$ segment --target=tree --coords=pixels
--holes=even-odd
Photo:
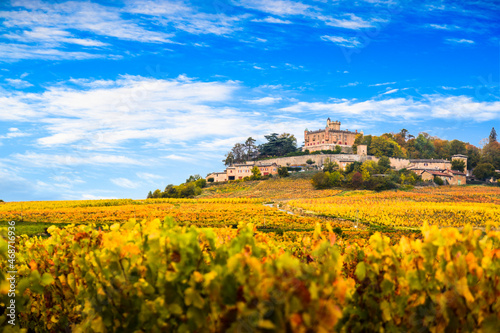
[[[361,187],[363,182],[362,175],[360,172],[355,172],[352,176],[351,183],[352,187],[356,189]]]
[[[190,176],[187,180],[186,178],[186,183],[197,181],[198,180],[203,178],[198,174],[195,175],[190,175]]]
[[[149,199],[153,198],[153,195],[151,191],[149,191],[147,197],[147,199]]]
[[[161,198],[162,194],[160,190],[158,189],[154,191],[152,195],[153,198]]]
[[[489,141],[490,143],[492,142],[496,142],[497,140],[497,134],[494,128],[495,127],[493,127],[490,133],[489,137]]]
[[[378,167],[381,173],[384,173],[391,168],[391,163],[389,158],[385,156],[383,156],[379,159],[378,163]]]
[[[245,155],[245,160],[248,161],[252,160],[257,157],[258,153],[258,150],[256,145],[255,144],[256,140],[251,137],[249,137],[245,142],[243,145],[243,147],[246,157]]]
[[[438,176],[434,176],[434,183],[435,183],[440,186],[444,185],[444,183],[443,179],[442,179],[439,177]]]
[[[479,163],[473,171],[474,176],[477,178],[481,180],[486,180],[486,179],[495,175],[495,170],[494,166],[490,163]]]
[[[467,161],[467,169],[470,170],[474,169],[480,161],[481,157],[481,153],[480,149],[474,146],[469,144],[468,146],[467,144],[467,150],[466,154],[468,158]]]
[[[288,167],[282,166],[284,167],[279,167],[278,170],[278,174],[280,178],[284,178],[289,176]]]
[[[496,169],[500,169],[500,143],[496,141],[493,141],[489,143],[483,148],[481,162],[486,163],[491,163],[494,167]]]
[[[466,154],[467,150],[466,148],[466,144],[464,142],[457,140],[452,140],[450,143],[450,155],[461,154]]]
[[[323,167],[323,171],[326,172],[330,172],[330,173],[336,170],[338,170],[339,166],[336,162],[331,161],[328,159],[326,159],[324,164]]]
[[[307,164],[311,166],[311,165],[317,163],[311,159],[308,159],[306,162]]]
[[[267,142],[259,146],[258,148],[260,155],[265,156],[281,156],[297,151],[297,142],[296,138],[292,135],[288,133],[284,133],[280,135],[273,133],[265,136]]]
[[[433,157],[435,150],[431,137],[426,133],[424,132],[419,134],[415,141],[415,148],[419,151],[420,155],[420,158],[433,158]]]
[[[341,147],[338,145],[336,145],[335,148],[334,153],[336,154],[340,154],[342,151]]]
[[[260,169],[256,166],[255,166],[251,169],[252,175],[252,180],[256,180],[260,179],[261,175]]]
[[[214,182],[214,178],[212,177],[208,178],[207,181],[211,183]]]
[[[456,170],[462,172],[464,172],[466,165],[465,167],[465,162],[462,160],[454,159],[451,164],[451,168],[452,170]]]
[[[344,178],[342,174],[338,171],[334,171],[330,173],[329,178],[330,185],[334,187],[338,187],[340,186],[342,181]]]
[[[327,172],[317,172],[313,177],[311,181],[312,185],[317,189],[325,189],[331,187],[330,179],[329,175],[331,175]]]
[[[378,137],[373,137],[372,142],[371,140],[371,145],[368,150],[370,154],[379,157],[383,156],[394,157],[405,157],[400,145],[392,138],[390,134],[385,134]]]
[[[225,160],[223,160],[225,166],[229,166],[235,163],[235,157],[233,153],[231,152],[230,152],[225,155]]]

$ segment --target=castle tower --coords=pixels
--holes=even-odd
[[[327,121],[327,128],[328,128],[334,131],[340,131],[340,127],[341,123],[340,121],[334,121],[334,122],[329,119],[331,118],[328,118]]]

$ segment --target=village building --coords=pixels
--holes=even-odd
[[[279,165],[275,163],[255,162],[251,161],[241,164],[234,164],[226,168],[225,172],[215,172],[208,174],[205,178],[208,182],[208,179],[212,178],[214,182],[219,182],[233,180],[237,180],[252,176],[252,167],[257,166],[262,176],[273,175],[277,175],[279,166]]]
[[[326,128],[315,131],[310,131],[306,129],[304,132],[304,144],[303,151],[309,150],[310,152],[324,150],[335,150],[336,146],[345,147],[350,147],[354,144],[355,138],[358,133],[357,130],[354,132],[347,130],[340,130],[341,121],[331,121],[329,117],[326,124]]]

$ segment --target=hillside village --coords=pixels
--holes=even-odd
[[[332,121],[328,117],[325,129],[313,131],[304,130],[304,146],[301,148],[302,152],[315,152],[320,154],[308,154],[296,156],[269,158],[262,161],[247,161],[243,163],[236,163],[229,165],[223,172],[212,172],[204,178],[209,182],[222,182],[243,179],[252,175],[252,168],[257,167],[262,175],[277,175],[280,167],[306,168],[311,165],[321,170],[325,163],[332,162],[338,164],[340,170],[345,170],[351,163],[371,161],[376,163],[382,158],[368,154],[367,145],[358,145],[353,149],[357,134],[363,135],[363,132],[345,130],[341,130],[339,121]],[[456,185],[465,185],[467,177],[472,178],[472,172],[464,170],[464,172],[452,169],[452,160],[463,161],[463,165],[467,166],[468,155],[460,154],[451,155],[451,160],[441,159],[412,159],[389,157],[391,168],[396,171],[404,169],[411,170],[425,181],[431,181],[439,177],[445,184]],[[327,153],[340,148],[341,153]]]

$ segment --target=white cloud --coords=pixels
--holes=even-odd
[[[32,84],[27,81],[26,81],[19,79],[10,79],[8,78],[4,80],[7,81],[9,85],[10,85],[18,89],[21,89],[33,86]]]
[[[77,2],[49,3],[42,1],[19,1],[14,3],[14,7],[18,7],[18,10],[6,11],[0,12],[0,18],[4,19],[3,24],[9,28],[27,28],[31,29],[46,28],[57,27],[62,30],[71,29],[90,32],[98,35],[118,38],[126,40],[155,43],[169,43],[172,34],[154,31],[148,31],[132,21],[126,20],[122,18],[120,9],[116,7],[104,6],[95,3],[87,2]],[[47,38],[42,34],[35,34],[31,37],[36,37]]]
[[[191,162],[195,160],[193,157],[188,156],[184,156],[173,154],[168,155],[163,157],[162,158],[170,160],[180,161],[185,162]]]
[[[149,182],[158,180],[163,179],[164,179],[164,177],[159,175],[143,172],[137,172],[136,174],[139,178]]]
[[[35,27],[31,30],[25,30],[21,33],[11,33],[3,35],[3,37],[16,40],[21,42],[28,43],[32,42],[57,43],[67,43],[90,47],[99,47],[108,45],[108,44],[96,40],[88,39],[76,38],[70,33],[64,30],[61,30],[57,28],[39,27]]]
[[[447,40],[446,38],[446,42],[456,44],[474,44],[475,42],[473,40],[465,39],[452,38],[448,38]]]
[[[467,96],[458,96],[424,95],[423,99],[417,100],[410,98],[392,98],[380,100],[375,100],[357,101],[355,99],[329,103],[313,102],[299,102],[293,105],[279,109],[283,112],[318,114],[318,116],[327,113],[333,115],[337,115],[346,119],[357,119],[361,116],[367,122],[392,121],[404,121],[409,119],[420,120],[425,120],[430,118],[451,119],[468,119],[479,122],[490,121],[494,119],[500,119],[500,102],[478,102]]]
[[[362,46],[362,44],[358,41],[356,37],[349,37],[347,38],[339,36],[331,36],[325,35],[321,37],[322,40],[327,41],[333,42],[333,43],[338,45],[344,47],[352,48]]]
[[[372,84],[368,86],[370,87],[376,86],[380,86],[389,85],[395,84],[398,82],[384,82],[386,83],[382,83]]]
[[[28,133],[22,132],[17,128],[8,128],[8,133],[4,134],[6,135],[0,136],[0,139],[8,139],[13,138],[30,136],[32,134]]]
[[[302,15],[306,14],[308,10],[312,9],[312,7],[301,2],[285,0],[241,0],[236,3],[239,5],[246,8],[258,10],[267,13],[279,16],[296,15]]]
[[[397,92],[398,91],[400,90],[398,89],[391,89],[381,94],[382,95],[392,94]]]
[[[34,47],[32,45],[18,44],[12,44],[0,43],[0,62],[23,60],[24,59],[33,59],[56,60],[67,60],[65,59],[75,60],[94,59],[107,57],[114,58],[119,56],[99,54],[94,54],[86,52],[74,51],[65,51],[56,49],[52,47],[41,45]]]
[[[242,30],[242,28],[238,26],[238,22],[247,17],[247,15],[236,16],[230,16],[226,15],[222,12],[215,14],[199,12],[195,10],[193,6],[186,6],[183,2],[169,1],[159,1],[144,0],[140,1],[129,2],[125,10],[130,13],[146,15],[155,17],[156,21],[167,27],[173,26],[177,29],[185,31],[189,33],[198,35],[203,34],[229,35],[235,31]]]
[[[49,154],[41,153],[27,152],[23,154],[18,153],[12,155],[12,158],[18,161],[28,163],[32,167],[48,168],[59,167],[69,167],[79,165],[145,165],[146,163],[126,156],[103,154],[76,153],[62,155],[60,154]]]
[[[115,179],[110,179],[111,182],[120,187],[132,189],[136,188],[140,186],[140,184],[134,182],[126,178],[113,178]]]
[[[252,100],[247,100],[247,102],[251,104],[262,105],[270,105],[278,102],[282,100],[282,98],[280,97],[265,97],[261,98]]]
[[[347,18],[336,18],[328,16],[319,15],[317,18],[322,21],[328,26],[338,27],[348,29],[357,30],[365,28],[370,28],[374,26],[372,22],[382,21],[377,19],[373,20],[367,21],[355,15],[356,14],[347,13],[343,15]]]
[[[252,22],[261,22],[275,24],[292,24],[292,22],[288,20],[284,20],[277,18],[269,16],[263,19],[253,19]]]

